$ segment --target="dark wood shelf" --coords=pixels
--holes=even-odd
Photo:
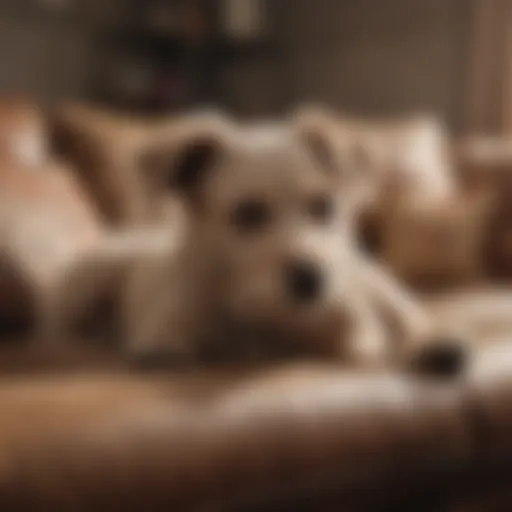
[[[169,77],[182,81],[187,90],[183,101],[187,104],[223,104],[225,99],[221,91],[222,74],[227,67],[259,58],[274,58],[280,54],[279,46],[275,41],[269,40],[246,41],[238,42],[227,39],[219,33],[218,5],[215,1],[203,0],[203,5],[208,23],[200,38],[201,30],[193,39],[183,24],[183,32],[156,28],[151,23],[146,8],[151,8],[150,4],[138,1],[133,4],[131,14],[125,18],[132,20],[116,29],[105,31],[98,51],[104,53],[106,62],[111,57],[113,69],[120,64],[115,59],[120,59],[122,64],[126,59],[145,63],[144,67],[150,66],[155,81],[147,92],[149,96],[161,94],[161,89],[167,86]],[[183,0],[175,0],[175,4],[185,5]],[[141,104],[152,104],[153,100],[149,99]],[[151,107],[158,109],[158,102]]]

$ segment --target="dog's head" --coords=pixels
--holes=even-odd
[[[187,134],[174,152],[161,177],[166,186],[180,197],[187,212],[190,240],[219,278],[219,285],[213,292],[219,308],[233,320],[255,325],[291,329],[301,325],[310,326],[323,319],[339,298],[340,268],[344,252],[344,241],[348,242],[357,203],[346,180],[331,158],[330,147],[319,132],[300,129],[291,123],[282,122],[248,127],[225,123],[216,127]]]

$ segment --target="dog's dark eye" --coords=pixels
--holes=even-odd
[[[248,233],[258,231],[264,228],[271,221],[271,213],[267,205],[259,201],[253,200],[243,202],[237,205],[232,212],[230,222],[241,232],[246,232]]]
[[[310,203],[308,208],[310,216],[317,221],[322,222],[327,222],[331,219],[334,214],[334,203],[331,197],[325,196],[320,196],[313,199]]]

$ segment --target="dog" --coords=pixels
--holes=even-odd
[[[390,362],[443,373],[455,373],[462,367],[467,352],[463,341],[442,335],[421,304],[383,269],[356,250],[353,226],[364,195],[360,194],[354,168],[340,166],[322,132],[287,121],[246,126],[219,117],[219,122],[188,131],[166,159],[161,151],[148,172],[179,201],[181,214],[168,228],[168,239],[158,247],[133,242],[134,234],[115,235],[109,247],[67,273],[50,309],[59,315],[70,294],[81,297],[81,282],[98,289],[113,279],[120,287],[118,311],[122,343],[127,354],[139,361],[168,357],[173,360],[188,361],[216,358],[258,358],[262,355],[324,354],[356,367],[374,367]]]

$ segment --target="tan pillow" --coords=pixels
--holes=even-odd
[[[371,120],[357,119],[339,115],[328,109],[310,106],[300,108],[295,118],[303,125],[316,130],[322,130],[325,137],[330,141],[335,160],[341,172],[347,168],[354,167],[354,157],[359,176],[370,191],[367,195],[369,207],[381,211],[395,207],[397,203],[408,202],[412,203],[436,201],[450,196],[456,193],[456,183],[447,131],[439,120],[428,115],[418,115],[403,117],[391,120]]]
[[[369,145],[374,156],[374,165],[379,168],[379,193],[377,201],[381,209],[393,208],[398,203],[427,203],[447,198],[456,193],[455,175],[449,153],[449,140],[445,128],[439,120],[426,116],[414,116],[393,121],[367,124],[361,127],[361,136]]]
[[[484,275],[483,248],[492,202],[487,195],[473,196],[468,195],[449,200],[426,204],[405,204],[393,210],[383,225],[382,248],[382,258],[397,275],[415,285],[426,287],[466,283],[478,281]]]

